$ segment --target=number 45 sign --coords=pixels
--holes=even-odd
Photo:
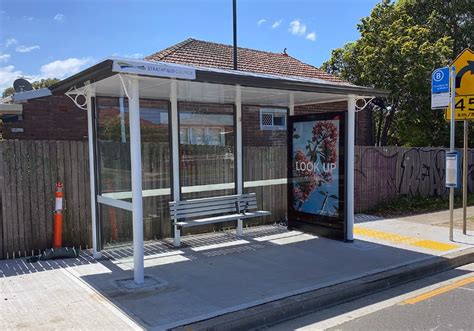
[[[456,73],[455,86],[456,90],[455,105],[455,120],[459,120],[474,119],[474,53],[469,49],[465,49],[452,63],[456,68]],[[451,117],[450,107],[448,107],[445,112],[445,117],[448,121]]]
[[[455,120],[474,119],[474,95],[467,96],[455,96]],[[449,106],[445,111],[445,116],[446,120],[449,120],[451,115],[450,116],[451,110]]]

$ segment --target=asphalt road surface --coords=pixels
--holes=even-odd
[[[474,263],[462,267],[428,277],[337,306],[269,327],[270,330],[319,330],[323,329],[338,330],[474,330]]]

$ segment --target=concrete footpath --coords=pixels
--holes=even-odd
[[[106,251],[102,261],[94,261],[85,251],[80,258],[45,262],[28,263],[23,259],[0,261],[0,328],[137,329],[169,329],[186,327],[194,329],[246,329],[263,325],[349,300],[381,289],[465,264],[474,262],[474,233],[470,231],[465,237],[458,229],[455,233],[456,242],[448,242],[448,228],[419,221],[420,217],[397,219],[384,219],[358,214],[354,243],[343,243],[295,231],[288,231],[282,226],[264,226],[246,229],[243,237],[237,237],[231,231],[183,237],[183,248],[174,250],[168,241],[151,241],[146,243],[146,286],[139,289],[129,289],[127,279],[133,278],[132,249],[126,245]],[[437,214],[425,214],[422,220],[437,219]]]

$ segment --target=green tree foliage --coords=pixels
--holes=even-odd
[[[374,140],[376,144],[383,145],[391,144],[411,146],[442,146],[448,143],[448,126],[444,119],[442,111],[432,111],[430,104],[430,92],[431,72],[438,67],[448,65],[461,50],[467,47],[472,47],[474,38],[472,14],[474,10],[474,2],[467,0],[444,1],[440,0],[406,0],[395,3],[385,0],[375,6],[369,16],[362,19],[358,26],[361,37],[357,40],[332,51],[331,58],[322,65],[322,69],[355,84],[390,90],[390,95],[387,101],[376,100],[372,105],[374,116]]]
[[[59,79],[53,78],[49,78],[45,79],[42,79],[38,81],[34,81],[31,86],[35,89],[45,88],[50,86],[60,81]],[[11,95],[15,92],[13,88],[14,87],[8,87],[3,91],[2,96],[3,98],[7,97]]]

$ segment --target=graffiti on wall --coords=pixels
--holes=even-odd
[[[356,208],[359,212],[364,211],[382,201],[401,196],[441,196],[448,193],[445,184],[445,156],[446,150],[441,148],[415,148],[393,147],[361,147],[356,147],[355,164],[355,186]],[[469,150],[468,157],[468,188],[471,193],[474,188],[474,150]]]

